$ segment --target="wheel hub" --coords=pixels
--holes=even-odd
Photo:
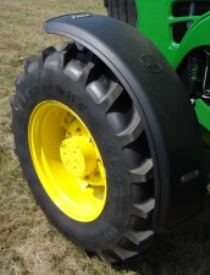
[[[95,170],[96,166],[96,159],[94,146],[90,138],[76,136],[76,137],[69,138],[64,140],[61,144],[60,149],[60,154],[62,162],[67,171],[73,176],[78,178],[82,178],[91,173]]]

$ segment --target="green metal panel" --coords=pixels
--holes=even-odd
[[[201,18],[197,19],[195,24],[191,27],[183,39],[183,40],[179,47],[176,55],[172,65],[176,69],[183,59],[191,50],[201,46],[210,45],[210,35],[208,35],[210,30],[210,13],[207,14]]]
[[[210,109],[209,105],[208,105],[201,99],[197,99],[195,104],[195,108],[196,114],[198,118],[200,125],[202,125],[206,130],[210,131]]]
[[[138,0],[137,3],[138,14],[138,18],[137,29],[142,33],[148,37],[159,49],[163,53],[171,64],[177,51],[177,45],[174,45],[172,37],[171,27],[169,21],[171,14],[171,6],[174,1],[162,0],[150,0],[148,4],[148,0]]]
[[[210,12],[207,12],[199,16],[190,16],[190,15],[179,17],[173,15],[173,7],[176,3],[187,2],[192,2],[194,1],[170,0],[136,0],[136,2],[138,13],[138,18],[137,29],[151,40],[160,50],[175,69],[177,69],[186,55],[192,50],[198,47],[203,46],[210,45],[210,37],[209,33],[210,27]],[[210,106],[205,103],[202,99],[197,99],[195,105],[195,109],[199,122],[206,130],[210,132]],[[186,23],[186,31],[182,39],[179,43],[175,42],[173,31],[173,25],[181,22]]]
[[[138,0],[136,1],[138,12],[138,18],[137,29],[148,37],[159,49],[173,66],[176,69],[182,60],[185,55],[191,50],[199,46],[206,45],[210,44],[210,35],[208,38],[207,34],[210,28],[210,12],[205,13],[200,16],[191,16],[177,17],[173,16],[173,8],[174,4],[184,1],[176,0]],[[174,40],[173,33],[173,25],[182,22],[186,22],[186,32],[181,42],[177,44]],[[189,26],[187,29],[187,23],[191,22]]]

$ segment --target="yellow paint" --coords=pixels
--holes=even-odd
[[[30,153],[36,173],[43,187],[50,198],[57,207],[64,213],[72,219],[82,222],[90,222],[98,218],[102,212],[105,206],[107,189],[105,169],[99,150],[93,137],[84,123],[78,115],[65,105],[57,101],[49,100],[42,102],[35,107],[29,119],[28,132],[28,140]]]

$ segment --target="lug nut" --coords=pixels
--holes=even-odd
[[[72,136],[70,133],[66,133],[66,137],[68,138]]]
[[[99,177],[100,173],[99,172],[95,172],[94,175],[94,177]]]
[[[80,128],[78,126],[75,130],[75,132],[79,132],[80,130]]]

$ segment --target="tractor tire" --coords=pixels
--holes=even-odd
[[[133,256],[145,249],[153,242],[152,217],[154,206],[154,187],[153,164],[147,139],[140,116],[129,95],[107,66],[89,50],[73,42],[66,45],[57,50],[52,46],[42,51],[38,60],[26,59],[24,63],[24,75],[15,77],[16,93],[11,99],[12,117],[11,127],[15,138],[16,153],[21,163],[23,174],[37,202],[54,225],[75,244],[87,251],[98,254],[103,261],[113,262]]]
[[[136,5],[135,0],[107,0],[103,2],[105,3],[104,4],[107,9],[108,15],[115,18],[120,20],[131,25],[131,26],[136,27],[137,23],[137,19],[138,17],[137,13],[137,9]]]

